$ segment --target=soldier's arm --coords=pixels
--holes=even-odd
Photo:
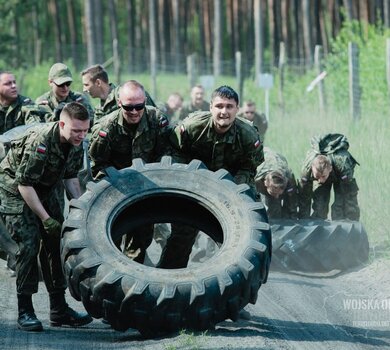
[[[31,210],[42,220],[40,221],[44,221],[50,217],[50,216],[45,209],[37,194],[36,190],[31,186],[27,186],[19,184],[18,189],[22,197]]]
[[[286,194],[283,203],[284,210],[283,211],[285,212],[288,219],[297,219],[298,217],[298,198],[297,185],[296,180],[294,174],[291,173],[290,178],[289,178],[285,192]]]
[[[182,122],[174,128],[170,133],[169,138],[171,149],[171,153],[173,158],[176,162],[183,163],[187,163],[191,160],[190,153],[190,139],[187,131],[185,126]]]
[[[89,148],[88,152],[91,160],[91,169],[93,177],[96,179],[101,171],[102,170],[112,165],[110,158],[111,154],[110,141],[110,137],[108,132],[103,125],[97,124],[92,130],[92,135],[90,141]]]

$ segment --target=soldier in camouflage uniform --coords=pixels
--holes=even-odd
[[[183,100],[182,96],[178,93],[172,93],[168,98],[166,102],[164,103],[157,103],[157,108],[158,108],[167,116],[170,121],[173,120],[177,120],[178,118],[178,113],[179,113],[181,109],[183,104]]]
[[[308,153],[302,168],[302,174],[299,183],[299,218],[311,218],[327,219],[328,215],[330,198],[332,186],[334,191],[334,202],[331,207],[331,216],[332,220],[338,220],[347,219],[357,221],[360,219],[360,211],[357,198],[358,188],[354,175],[354,169],[357,162],[348,151],[349,145],[347,138],[343,135],[339,134],[327,134],[318,136],[312,138],[311,143],[312,148]],[[311,205],[313,210],[311,215]]]
[[[204,90],[203,86],[198,84],[193,87],[191,91],[191,101],[187,102],[186,101],[180,111],[179,117],[179,121],[184,119],[191,113],[198,111],[209,111],[210,107],[210,104],[206,101],[204,99]]]
[[[93,123],[94,111],[87,98],[83,94],[76,92],[70,90],[70,86],[73,80],[72,75],[68,67],[62,63],[56,63],[50,68],[48,80],[51,90],[36,99],[36,104],[45,107],[50,112],[54,112],[57,108],[61,108],[66,103],[73,102],[78,102],[82,104],[87,108],[91,122],[91,126]],[[52,113],[49,118],[47,118],[43,121],[58,121],[58,117],[59,113]]]
[[[81,194],[77,174],[82,165],[83,153],[81,144],[89,128],[89,117],[86,108],[78,103],[70,103],[64,107],[59,122],[50,123],[29,129],[24,135],[12,142],[11,148],[6,157],[0,164],[0,213],[11,236],[17,244],[19,249],[16,255],[16,284],[18,303],[18,328],[28,331],[42,331],[42,325],[35,315],[31,295],[37,292],[39,279],[37,258],[39,257],[43,277],[50,299],[50,321],[53,326],[60,326],[64,325],[77,326],[89,323],[93,319],[87,314],[80,314],[71,309],[65,301],[66,281],[63,274],[60,256],[60,236],[63,217],[52,191],[58,182],[64,179],[66,188],[73,197],[78,198]]]
[[[266,117],[264,113],[258,113],[256,110],[256,104],[252,101],[246,101],[243,105],[238,116],[242,117],[248,120],[253,123],[253,124],[257,130],[262,140],[264,141],[266,130],[267,132],[268,126],[268,122]]]
[[[296,181],[285,157],[265,146],[264,151],[264,162],[257,167],[257,173],[255,177],[255,180],[257,191],[264,197],[267,208],[268,217],[271,219],[279,219],[283,218],[288,219],[297,219],[297,190]]]
[[[169,122],[163,113],[154,107],[145,105],[146,97],[144,88],[139,82],[132,80],[122,85],[119,94],[119,104],[121,108],[102,118],[93,128],[89,149],[89,153],[92,163],[91,167],[93,176],[98,179],[104,176],[104,169],[111,166],[120,169],[131,166],[134,158],[141,158],[146,162],[156,162],[167,152],[170,129]],[[145,257],[146,250],[153,238],[153,225],[141,228],[132,234],[127,234],[125,245],[125,254],[136,261],[142,263]]]
[[[27,123],[36,122],[40,122],[40,115],[46,114],[39,107],[35,105],[30,98],[19,95],[15,77],[11,72],[0,72],[0,134],[1,134],[17,126],[24,125]]]
[[[120,108],[119,103],[119,87],[115,87],[115,85],[109,82],[108,72],[100,65],[94,65],[82,71],[81,76],[82,74],[83,89],[84,93],[88,93],[93,98],[100,98],[100,106],[95,109],[95,122],[114,111]],[[146,105],[157,107],[156,106],[153,100],[150,96],[147,91],[145,91],[146,97]]]
[[[236,116],[239,106],[238,94],[231,88],[227,86],[221,86],[213,92],[209,112],[194,112],[176,127],[170,138],[172,144],[178,153],[175,156],[177,161],[186,163],[194,159],[200,159],[212,172],[223,168],[229,171],[237,184],[248,184],[255,194],[255,188],[254,177],[256,173],[256,168],[264,161],[263,146],[256,131],[250,124]],[[179,268],[186,267],[198,231],[181,225],[172,224],[172,232],[163,251],[159,264],[163,268]]]

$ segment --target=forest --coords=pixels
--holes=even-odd
[[[330,53],[332,42],[339,34],[345,22],[356,20],[359,24],[359,29],[363,39],[367,33],[367,24],[388,28],[390,24],[389,1],[385,0],[189,0],[31,0],[24,1],[12,0],[0,0],[0,10],[2,17],[0,24],[0,67],[11,68],[36,66],[43,62],[70,61],[79,69],[91,64],[116,62],[122,71],[130,73],[148,72],[152,60],[159,71],[185,73],[187,56],[195,54],[200,74],[234,74],[235,52],[241,52],[244,74],[248,75],[254,71],[269,71],[279,63],[281,43],[285,46],[285,63],[297,66],[310,67],[313,63],[314,47],[321,44],[324,56]]]

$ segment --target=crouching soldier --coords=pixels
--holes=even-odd
[[[312,148],[308,153],[303,165],[301,177],[299,181],[299,218],[311,218],[327,219],[328,215],[331,192],[332,186],[334,191],[334,202],[331,207],[331,216],[332,220],[339,220],[346,219],[358,221],[360,217],[360,211],[357,198],[358,188],[354,175],[354,168],[358,163],[349,152],[349,144],[347,139],[344,135],[338,134],[326,134],[321,136],[313,137],[311,141]]]
[[[50,123],[29,129],[24,135],[12,142],[11,147],[4,159],[0,164],[0,214],[11,236],[19,246],[16,256],[16,284],[18,304],[18,328],[27,331],[42,331],[42,324],[35,315],[32,300],[32,294],[37,293],[39,280],[37,260],[39,256],[43,279],[50,297],[50,321],[52,326],[80,326],[91,322],[92,318],[86,313],[80,314],[69,307],[65,300],[66,281],[63,274],[60,257],[60,238],[63,215],[57,202],[57,197],[52,195],[52,191],[62,179],[71,197],[78,198],[81,194],[77,174],[82,165],[83,159],[82,142],[86,135],[90,124],[87,108],[76,102],[71,102],[64,107],[58,122]]]
[[[271,219],[279,219],[283,218],[288,219],[297,219],[297,190],[296,181],[285,157],[265,146],[264,151],[264,162],[257,167],[257,172],[255,178],[256,188],[263,198],[267,209],[268,217]]]

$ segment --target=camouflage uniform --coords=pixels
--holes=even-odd
[[[111,166],[117,169],[122,169],[132,165],[132,160],[136,158],[141,158],[146,162],[154,162],[159,160],[167,151],[170,128],[167,118],[156,108],[147,106],[139,123],[135,125],[130,125],[125,122],[122,113],[122,109],[117,110],[101,119],[93,128],[90,142],[89,151],[90,157],[92,161],[92,173],[95,178],[101,178],[104,174],[104,169]],[[139,262],[143,262],[147,248],[151,243],[153,236],[153,225],[149,225],[136,230],[132,235],[132,241],[126,241],[125,251],[128,256]]]
[[[265,203],[268,207],[267,211],[269,219],[278,219],[282,218],[291,219],[297,219],[297,187],[294,175],[288,165],[286,158],[280,154],[266,147],[264,149],[264,162],[257,167],[257,172],[255,179],[257,191],[265,198]],[[279,198],[275,198],[268,194],[267,190],[264,184],[265,176],[272,171],[278,171],[286,177],[287,181],[287,187]]]
[[[331,207],[331,216],[332,220],[338,220],[347,219],[357,221],[360,219],[360,211],[357,198],[358,188],[354,175],[354,168],[358,163],[348,151],[349,145],[346,136],[339,134],[327,134],[317,137],[313,137],[311,144],[313,149],[309,151],[303,165],[301,178],[299,182],[299,218],[306,218],[310,217],[323,219],[327,219],[329,208],[330,196],[332,185],[334,192],[334,202]],[[319,154],[325,155],[330,159],[333,169],[325,183],[320,184],[313,178],[312,171],[312,161]],[[311,201],[313,212],[310,216],[311,206]]]
[[[261,140],[264,140],[266,131],[267,131],[268,127],[268,122],[266,117],[264,113],[258,114],[260,113],[255,112],[254,118],[252,122],[253,125],[257,130],[261,138]],[[243,118],[245,118],[244,114],[242,113],[236,115]]]
[[[76,92],[70,91],[68,97],[63,101],[59,102],[52,91],[49,91],[44,94],[36,99],[35,103],[45,108],[49,112],[53,112],[59,107],[60,103],[78,102],[82,104],[87,108],[89,116],[91,121],[92,126],[94,121],[93,119],[94,115],[94,111],[86,96],[80,93]],[[49,122],[58,121],[58,115],[53,113],[49,115],[44,121]]]
[[[178,111],[174,111],[169,107],[167,103],[159,102],[161,103],[157,103],[157,108],[162,112],[163,112],[168,119],[169,121],[178,119]]]
[[[0,135],[7,131],[17,126],[24,125],[28,123],[40,121],[40,115],[45,113],[44,111],[34,104],[31,99],[20,95],[18,95],[17,100],[9,106],[5,107],[0,104]]]
[[[200,107],[198,107],[192,104],[192,102],[190,102],[184,103],[183,107],[181,109],[178,117],[178,121],[183,120],[190,114],[194,112],[203,111],[209,111],[210,109],[210,103],[204,100],[203,101]]]
[[[109,94],[106,99],[107,100],[101,100],[100,103],[100,107],[96,108],[95,111],[95,122],[96,122],[105,116],[120,108],[119,103],[119,93],[120,87],[115,87],[115,85],[111,83],[108,85],[110,86],[110,90]],[[155,104],[153,100],[147,92],[145,90],[146,100],[146,105],[152,106],[155,107]]]
[[[50,216],[58,221],[63,223],[63,217],[55,197],[51,195],[53,189],[60,180],[77,177],[78,172],[82,165],[83,155],[82,146],[75,147],[70,145],[67,149],[61,148],[58,123],[49,123],[38,127],[31,128],[20,138],[12,142],[11,148],[6,157],[0,164],[0,213],[12,237],[18,245],[19,250],[16,256],[16,267],[17,275],[16,282],[18,294],[32,294],[37,292],[39,278],[37,256],[39,255],[43,278],[47,289],[50,294],[63,293],[66,287],[66,283],[61,266],[60,253],[60,238],[47,235],[40,220],[27,205],[18,191],[18,185],[31,186],[35,189],[39,198]]]
[[[200,159],[212,172],[223,168],[229,171],[237,184],[247,184],[255,191],[254,177],[256,173],[256,168],[264,161],[263,146],[255,129],[249,123],[237,117],[235,122],[225,134],[221,135],[216,133],[213,126],[212,116],[210,112],[195,112],[185,119],[182,123],[175,127],[170,139],[173,146],[177,151],[176,160],[187,163],[193,159]],[[172,232],[163,251],[159,266],[165,268],[180,268],[186,266],[198,231],[190,227],[185,227],[181,225],[172,225]]]

